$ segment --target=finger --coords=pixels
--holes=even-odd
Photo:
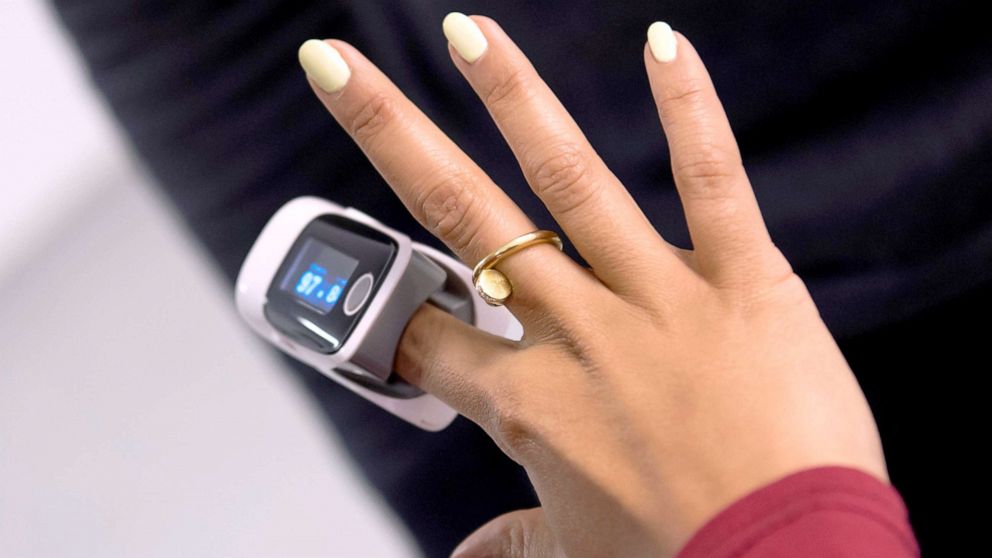
[[[396,353],[395,370],[404,379],[439,398],[461,414],[484,427],[492,416],[490,397],[495,391],[495,384],[500,376],[486,372],[499,368],[501,362],[515,352],[515,344],[505,339],[488,334],[429,304],[423,304],[406,325]]]
[[[515,511],[504,514],[490,521],[475,531],[454,550],[451,558],[564,558],[564,554],[556,543],[553,533],[545,520],[543,508],[537,508]]]
[[[662,254],[669,264],[680,263],[626,190],[593,149],[575,122],[525,56],[494,20],[484,17],[452,13],[445,18],[443,28],[450,41],[450,53],[455,64],[484,103],[516,157],[527,180],[599,278],[612,287],[621,287],[633,277],[631,266],[643,265],[645,253]]]
[[[516,236],[534,230],[534,225],[489,177],[357,50],[342,41],[307,41],[300,50],[300,58],[316,94],[334,117],[353,138],[417,220],[443,241],[463,260],[471,265]],[[532,309],[539,308],[554,289],[547,286],[549,273],[567,280],[579,275],[579,267],[550,245],[539,245],[516,254],[499,265],[514,284],[514,295],[509,306],[516,311],[521,306]],[[527,316],[519,316],[526,327]]]
[[[740,152],[728,120],[707,71],[695,50],[686,38],[660,21],[649,28],[649,42],[644,51],[644,58],[651,87],[668,143],[674,176],[701,271],[714,277],[738,272],[743,264],[755,263],[760,268],[772,245],[753,192],[742,164]]]

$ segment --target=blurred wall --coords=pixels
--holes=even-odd
[[[159,199],[98,100],[89,89],[70,47],[41,2],[34,0],[0,1],[0,66],[3,70],[0,187],[0,556],[387,556],[415,556],[409,539],[374,493],[368,489],[311,403],[268,350],[236,319],[230,293]]]

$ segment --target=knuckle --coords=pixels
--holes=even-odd
[[[393,100],[385,94],[379,93],[373,95],[362,104],[351,119],[348,128],[349,132],[359,144],[364,145],[379,135],[398,114],[397,108]]]
[[[522,97],[528,94],[528,89],[526,85],[526,71],[521,68],[516,68],[502,73],[493,80],[492,84],[487,87],[482,96],[485,105],[491,108],[495,107],[497,108],[508,103],[512,106],[517,104]]]
[[[793,308],[799,305],[814,304],[805,283],[799,275],[787,264],[776,269],[764,269],[759,274],[751,273],[730,274],[733,276],[723,280],[711,281],[711,285],[722,293],[723,297],[738,314],[748,316],[768,312],[779,316],[783,307]]]
[[[550,333],[547,340],[549,344],[558,348],[572,360],[576,362],[588,373],[596,373],[599,369],[600,348],[609,345],[603,341],[608,334],[598,326],[600,316],[588,309],[574,309],[570,310],[563,309],[557,312],[549,312],[542,322]]]
[[[497,536],[501,543],[501,556],[509,558],[526,558],[528,547],[528,541],[530,534],[529,524],[518,514],[512,514],[502,520],[499,526]]]
[[[807,287],[804,280],[797,274],[789,264],[786,263],[776,269],[772,265],[762,270],[764,276],[744,287],[745,301],[768,301],[777,300],[789,307],[801,301],[812,301]]]
[[[660,88],[656,95],[656,103],[663,116],[674,111],[681,112],[701,105],[708,87],[703,80],[696,78],[675,81],[668,85]]]
[[[428,174],[428,178],[422,185],[416,185],[415,191],[422,192],[416,201],[416,206],[425,226],[435,235],[447,242],[457,251],[463,251],[476,242],[478,234],[478,222],[473,218],[476,199],[471,191],[472,177],[465,171],[456,167],[439,170],[435,169]]]
[[[551,210],[557,213],[567,213],[584,205],[598,193],[600,187],[593,181],[587,180],[590,171],[589,157],[585,150],[574,144],[568,143],[553,148],[550,155],[542,159],[534,166],[532,182],[535,193],[544,200]]]
[[[512,457],[519,459],[532,453],[536,445],[536,428],[527,415],[523,401],[515,389],[509,389],[503,388],[500,392],[499,400],[493,404],[492,429],[494,436]]]
[[[720,199],[728,196],[728,187],[731,181],[741,176],[743,168],[739,153],[731,153],[721,147],[710,142],[703,141],[686,149],[681,150],[682,155],[673,161],[673,171],[677,179],[687,182],[691,187],[686,190],[685,194],[695,199]]]

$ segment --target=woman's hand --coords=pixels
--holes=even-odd
[[[528,248],[498,266],[515,284],[509,308],[524,326],[525,336],[518,344],[483,333],[427,305],[410,322],[397,354],[397,371],[483,427],[509,456],[526,468],[544,508],[510,513],[484,526],[460,547],[457,556],[672,556],[707,519],[744,494],[794,471],[827,464],[852,466],[886,479],[886,471],[874,421],[860,389],[801,281],[768,236],[728,122],[709,77],[690,42],[661,24],[654,25],[644,57],[695,250],[681,250],[662,239],[525,57],[493,20],[454,14],[444,21],[453,61],[488,108],[533,189],[592,269],[584,269],[549,244]],[[331,40],[304,44],[300,58],[321,101],[363,150],[415,217],[470,266],[509,240],[535,228],[526,215],[368,60],[347,43]]]

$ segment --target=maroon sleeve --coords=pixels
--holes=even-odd
[[[806,470],[788,476],[754,491],[729,506],[704,525],[678,554],[678,558],[694,558],[843,557],[904,558],[919,556],[919,551],[903,500],[893,487],[865,473],[851,468],[832,466]]]

